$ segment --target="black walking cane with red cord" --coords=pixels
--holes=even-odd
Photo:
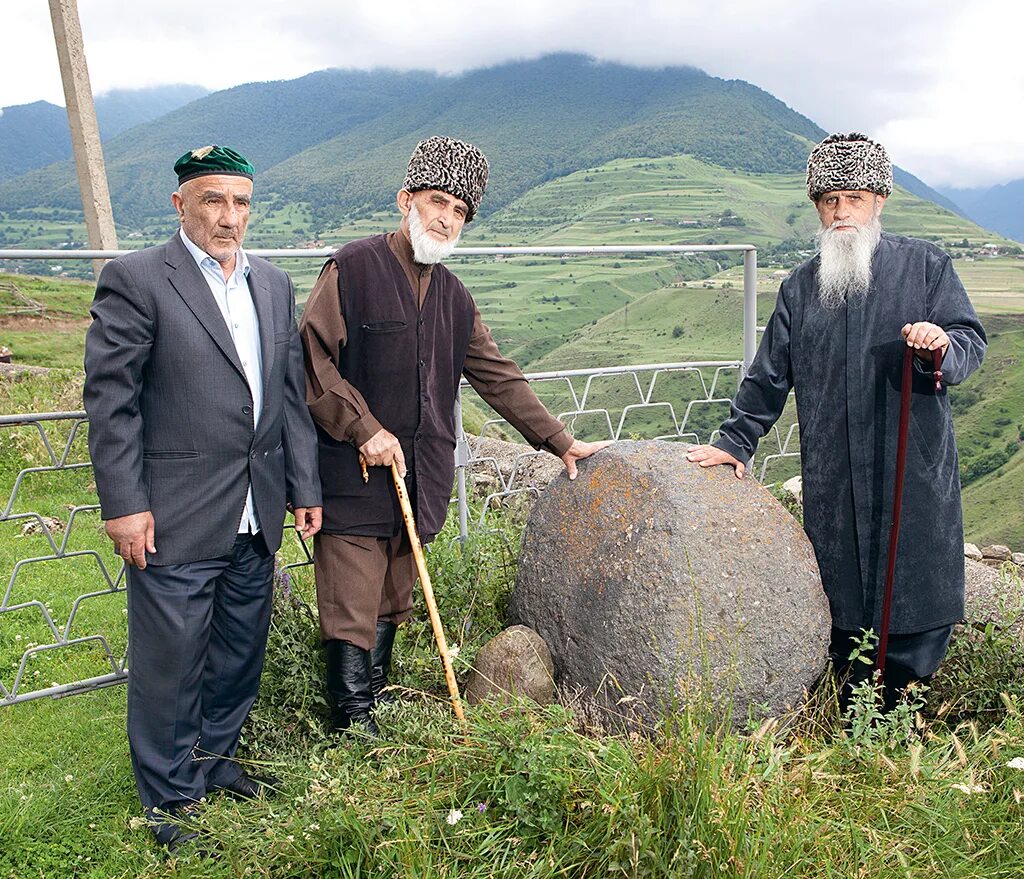
[[[907,344],[904,353],[902,375],[901,400],[893,506],[888,551],[887,568],[883,600],[878,655],[876,666],[876,681],[883,683],[888,642],[896,558],[905,470],[912,388],[914,349]],[[931,350],[936,393],[940,391],[943,375],[941,369],[943,353],[941,349]]]

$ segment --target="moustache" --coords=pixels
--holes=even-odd
[[[867,228],[867,224],[861,224],[851,220],[837,220],[832,222],[829,226],[821,228],[823,233],[832,232],[840,228],[852,228],[857,231],[860,232]]]

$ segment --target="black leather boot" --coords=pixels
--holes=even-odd
[[[380,734],[371,714],[374,704],[373,691],[371,685],[371,655],[369,651],[343,640],[330,640],[325,643],[327,674],[327,686],[333,727],[337,730],[345,730],[356,724],[362,727],[365,732],[375,737]]]
[[[371,653],[371,676],[372,690],[375,702],[380,703],[394,701],[396,697],[392,694],[383,692],[388,683],[394,641],[397,628],[397,624],[378,618],[376,629],[376,640],[374,648]]]

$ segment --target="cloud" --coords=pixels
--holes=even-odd
[[[937,4],[927,0],[862,0],[856,3],[824,3],[819,0],[720,0],[714,4],[692,0],[591,0],[520,0],[513,6],[498,0],[430,5],[420,0],[337,2],[330,0],[248,0],[237,22],[210,15],[207,2],[141,3],[137,14],[125,15],[122,0],[92,0],[79,4],[94,91],[191,81],[216,90],[249,81],[293,78],[324,67],[422,69],[451,73],[556,51],[574,51],[641,66],[693,65],[719,77],[744,79],[762,87],[829,130],[862,130],[884,141],[897,163],[934,184],[981,185],[1024,176],[1024,115],[1015,112],[1024,102],[1024,71],[1015,42],[1024,28],[1024,5],[1007,0],[977,0],[964,4]],[[63,103],[49,19],[44,4],[28,4],[6,23],[5,55],[0,56],[0,106],[45,98]]]

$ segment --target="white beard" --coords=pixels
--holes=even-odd
[[[841,225],[853,226],[853,229],[837,230],[838,222],[820,229],[816,234],[820,250],[820,263],[818,273],[819,300],[826,309],[836,309],[850,302],[866,297],[871,283],[871,264],[874,251],[880,239],[881,231],[880,221],[877,215],[864,225],[853,225],[849,220],[843,221]]]
[[[415,262],[427,265],[439,263],[451,255],[458,243],[460,234],[444,242],[436,241],[425,229],[414,202],[408,215],[408,224]]]

